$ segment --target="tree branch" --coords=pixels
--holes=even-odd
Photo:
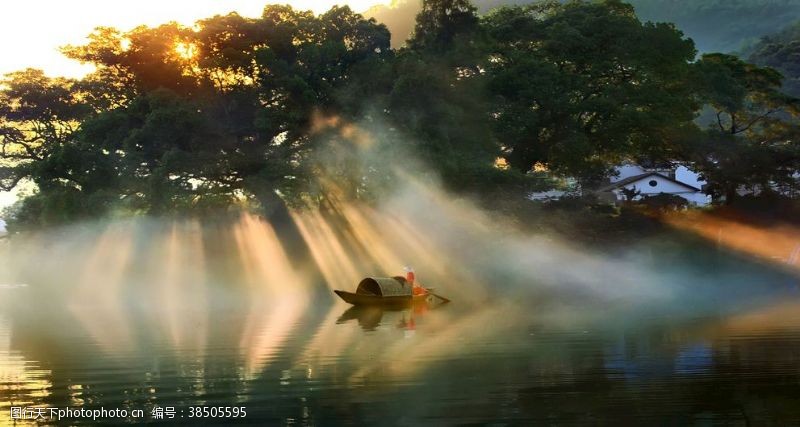
[[[726,132],[726,130],[722,122],[721,116],[723,112],[722,111],[718,111],[716,114],[717,118],[717,121],[719,128],[721,132]]]
[[[755,118],[751,121],[743,128],[740,129],[737,133],[745,132],[749,129],[759,121],[780,110],[778,109],[772,109],[761,115]]]
[[[7,132],[0,128],[0,137],[2,137],[2,141],[0,143],[0,157],[18,160],[44,160],[44,158],[38,155],[33,147],[28,145],[36,139],[26,139],[20,135],[22,134]],[[20,146],[28,155],[16,154],[7,153],[7,148],[8,144],[14,144]]]

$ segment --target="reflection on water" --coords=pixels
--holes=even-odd
[[[95,224],[16,239],[13,251],[0,249],[0,283],[26,283],[30,286],[0,286],[0,426],[9,422],[11,406],[107,408],[150,411],[153,407],[174,407],[187,413],[191,406],[245,406],[249,421],[262,425],[300,425],[583,424],[639,424],[654,418],[666,424],[800,424],[800,301],[794,275],[702,246],[653,242],[628,250],[595,252],[544,236],[532,236],[491,226],[492,219],[465,205],[422,190],[423,200],[404,196],[383,210],[332,203],[329,212],[289,213],[280,227],[247,214],[232,224],[142,220]],[[395,273],[407,260],[417,268],[423,281],[455,302],[396,311],[353,308],[335,300],[330,288],[352,289],[362,275]],[[90,424],[88,420],[70,420],[68,424]],[[294,228],[297,236],[279,237]]]
[[[21,406],[149,409],[156,405],[184,408],[194,405],[247,406],[249,419],[260,423],[332,425],[367,424],[420,425],[484,423],[502,420],[514,424],[606,424],[639,424],[655,418],[674,425],[717,423],[737,425],[762,424],[789,425],[800,421],[800,299],[761,304],[738,315],[718,314],[701,318],[645,317],[613,319],[620,314],[576,316],[568,326],[552,313],[570,309],[561,305],[532,307],[515,300],[468,307],[451,304],[426,309],[389,311],[326,303],[317,308],[292,306],[282,308],[241,298],[213,306],[192,322],[208,332],[203,342],[188,338],[187,330],[164,329],[160,310],[129,306],[112,316],[99,307],[76,311],[51,305],[39,312],[19,308],[32,297],[29,289],[3,290],[0,324],[0,424],[8,423],[10,406]]]
[[[49,380],[52,371],[40,368],[38,361],[28,359],[21,353],[11,348],[11,323],[9,318],[0,315],[0,426],[10,422],[10,408],[12,404],[22,406],[35,405],[41,403],[49,394],[51,384]]]
[[[423,319],[429,311],[439,310],[448,305],[442,301],[434,300],[423,303],[414,304],[414,306],[406,309],[395,309],[367,306],[353,306],[344,311],[338,319],[336,323],[342,324],[355,319],[364,331],[373,331],[382,326],[392,325],[393,320],[396,328],[408,331],[415,331],[417,319]]]

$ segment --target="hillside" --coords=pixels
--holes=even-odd
[[[759,65],[772,67],[780,71],[784,76],[784,91],[792,96],[800,97],[800,21],[773,35],[762,38],[756,45],[744,53],[750,61]]]

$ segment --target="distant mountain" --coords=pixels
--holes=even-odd
[[[760,41],[743,52],[748,60],[759,65],[772,67],[780,71],[785,76],[783,91],[790,95],[800,98],[800,21],[787,27],[778,33],[764,37]]]
[[[699,51],[704,52],[735,52],[750,44],[757,42],[762,36],[773,33],[778,29],[783,28],[800,18],[800,0],[630,0],[636,9],[638,15],[642,20],[672,22],[688,36],[694,40]]]
[[[642,20],[661,22],[673,22],[688,36],[692,38],[701,52],[733,52],[758,42],[760,38],[792,23],[800,18],[800,0],[630,0]],[[386,24],[392,32],[394,46],[401,46],[413,30],[415,15],[419,11],[421,0],[396,0],[394,6],[376,6],[364,13]],[[483,12],[499,6],[515,4],[530,4],[534,1],[492,0],[478,0],[473,3]]]

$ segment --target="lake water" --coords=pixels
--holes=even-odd
[[[330,221],[317,214],[292,218],[298,230],[294,238],[283,236],[287,229],[248,215],[234,223],[205,224],[142,219],[76,226],[15,238],[0,245],[0,424],[105,425],[158,421],[166,424],[341,425],[800,425],[800,278],[775,250],[784,230],[755,239],[756,234],[715,225],[703,239],[670,234],[635,244],[589,246],[554,236],[534,235],[497,225],[492,217],[434,197],[414,214],[402,209],[342,208],[346,221]],[[454,301],[405,311],[356,310],[336,299],[330,289],[352,290],[364,275],[400,271],[406,261],[417,267],[417,277]],[[66,409],[105,412],[98,420],[66,414]],[[15,420],[20,410],[39,419]],[[61,421],[49,416],[64,411]]]
[[[163,421],[179,424],[335,425],[636,425],[800,425],[800,300],[792,290],[742,304],[721,304],[698,313],[675,306],[657,310],[607,310],[601,305],[569,304],[567,300],[529,301],[500,299],[473,306],[456,303],[404,311],[358,310],[319,295],[320,306],[296,306],[236,296],[220,300],[201,312],[185,306],[165,310],[139,302],[114,307],[70,308],[46,299],[29,287],[5,286],[0,293],[0,424],[10,424],[10,407],[141,409],[145,418],[102,419],[105,424],[154,420],[154,408],[175,408],[175,418]],[[189,419],[194,407],[245,407],[245,419]],[[38,420],[52,425],[90,425],[90,419]],[[35,424],[30,419],[17,425]]]

